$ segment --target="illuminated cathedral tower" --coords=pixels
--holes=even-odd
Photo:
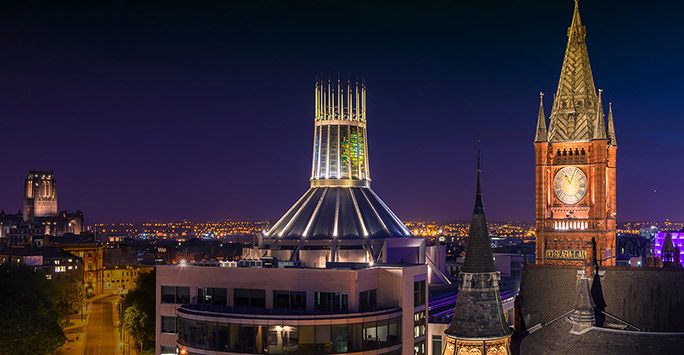
[[[386,250],[412,241],[399,242],[400,238],[411,237],[411,233],[370,187],[370,181],[366,125],[366,84],[339,78],[335,80],[317,78],[315,88],[314,134],[310,188],[259,241],[260,254],[251,257],[274,256],[281,260],[299,261],[311,267],[323,267],[329,262],[381,262],[391,260],[391,253]],[[405,254],[396,261],[424,263],[424,243],[420,252]],[[384,242],[387,238],[397,239],[391,247]]]
[[[327,80],[317,79],[315,91],[315,125],[313,155],[312,172],[311,178],[312,186],[357,186],[370,187],[370,177],[367,158],[368,154],[366,140],[366,89],[364,84],[347,82],[343,84],[339,78],[336,83]]]
[[[606,126],[601,91],[596,92],[585,41],[586,31],[582,24],[576,0],[572,22],[568,30],[568,40],[558,86],[550,116],[548,132],[542,103],[540,103],[535,141],[536,211],[536,261],[541,264],[575,266],[585,266],[589,272],[593,265],[615,265],[616,221],[616,155],[617,145],[613,120],[612,106],[610,106]]]
[[[511,331],[506,322],[503,310],[499,286],[500,272],[496,272],[482,199],[480,179],[480,161],[478,152],[477,186],[476,199],[471,222],[463,267],[458,277],[459,283],[458,295],[452,320],[445,332],[447,340],[443,355],[479,354],[494,355],[509,355]]]
[[[24,211],[23,216],[24,220],[32,220],[36,217],[53,217],[58,215],[57,203],[56,180],[52,171],[29,171],[25,181],[24,200]]]

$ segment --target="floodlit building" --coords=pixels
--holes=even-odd
[[[136,288],[138,278],[141,273],[146,273],[152,271],[154,267],[136,267],[130,266],[122,267],[105,268],[103,272],[103,288],[105,292],[110,291],[114,291],[120,293],[125,293]]]
[[[168,354],[184,351],[190,354],[258,353],[279,354],[425,354],[427,326],[427,285],[428,271],[424,238],[414,238],[402,222],[371,189],[367,146],[365,84],[357,82],[317,79],[315,89],[315,127],[310,188],[269,231],[259,236],[253,248],[244,249],[242,260],[188,263],[157,266],[156,353]]]
[[[104,287],[104,279],[103,275],[104,269],[104,252],[105,246],[97,242],[74,242],[66,243],[58,243],[62,249],[78,257],[82,260],[83,268],[83,281],[86,293],[89,295],[99,295],[103,293]]]
[[[80,234],[85,232],[85,226],[84,215],[80,210],[75,212],[59,211],[57,203],[57,184],[53,171],[47,171],[29,170],[24,185],[24,192],[23,211],[16,214],[7,214],[3,211],[0,212],[0,245],[28,245],[32,244],[34,236],[48,235],[61,236],[68,234]]]
[[[543,106],[540,102],[536,134],[534,142],[535,151],[536,253],[536,264],[582,267],[595,262],[598,266],[614,266],[616,254],[616,165],[617,143],[614,126],[612,105],[609,104],[608,116],[604,116],[604,105],[601,88],[596,92],[585,40],[586,28],[582,24],[577,4],[567,33],[568,39],[557,90],[551,111],[548,130]]]

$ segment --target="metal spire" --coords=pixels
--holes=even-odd
[[[608,126],[608,130],[607,135],[609,145],[613,146],[617,146],[617,144],[614,125],[613,119],[612,106],[612,102],[609,102]]]
[[[480,150],[479,146],[481,142],[478,140],[477,163],[477,182],[476,199],[473,214],[484,214],[484,209],[482,200],[480,174],[481,174],[480,159]]]
[[[543,92],[540,92],[540,101],[538,117],[537,128],[536,132],[535,143],[540,142],[547,142],[547,132],[544,112],[543,103],[543,96],[544,96]]]

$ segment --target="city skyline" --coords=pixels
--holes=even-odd
[[[373,186],[401,219],[467,220],[477,139],[482,139],[484,205],[491,220],[533,220],[533,145],[539,91],[546,93],[545,108],[548,115],[557,83],[572,1],[550,3],[500,2],[494,7],[475,4],[456,6],[435,2],[417,11],[408,5],[333,6],[302,2],[300,7],[283,9],[272,3],[194,7],[187,19],[181,7],[170,5],[157,13],[156,8],[87,7],[77,4],[53,9],[9,8],[3,16],[6,23],[0,42],[4,49],[0,103],[7,126],[1,144],[7,154],[5,174],[0,177],[0,207],[11,213],[21,208],[22,177],[31,168],[53,169],[60,186],[60,206],[85,211],[88,224],[118,220],[246,218],[278,218],[307,184],[313,115],[312,94],[315,74],[342,71],[365,76],[368,87],[369,140]],[[684,211],[671,197],[678,193],[676,177],[684,168],[677,158],[682,145],[676,138],[684,129],[676,119],[682,110],[674,89],[682,74],[668,71],[682,57],[681,49],[669,46],[667,38],[676,38],[681,29],[666,26],[667,37],[660,37],[655,27],[674,22],[675,5],[667,4],[658,9],[643,9],[630,2],[582,3],[588,49],[598,88],[605,89],[604,101],[612,102],[620,151],[617,184],[617,221],[678,219]],[[363,48],[363,53],[346,53],[345,48]],[[352,22],[351,34],[338,28]]]

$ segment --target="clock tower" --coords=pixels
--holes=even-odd
[[[583,266],[589,270],[595,265],[604,266],[615,265],[616,222],[616,143],[612,109],[610,103],[606,125],[601,90],[596,91],[585,42],[585,28],[582,24],[576,0],[572,22],[568,30],[568,40],[557,91],[555,95],[547,129],[543,105],[543,94],[540,94],[540,103],[535,142],[536,259],[538,264],[573,266]]]

